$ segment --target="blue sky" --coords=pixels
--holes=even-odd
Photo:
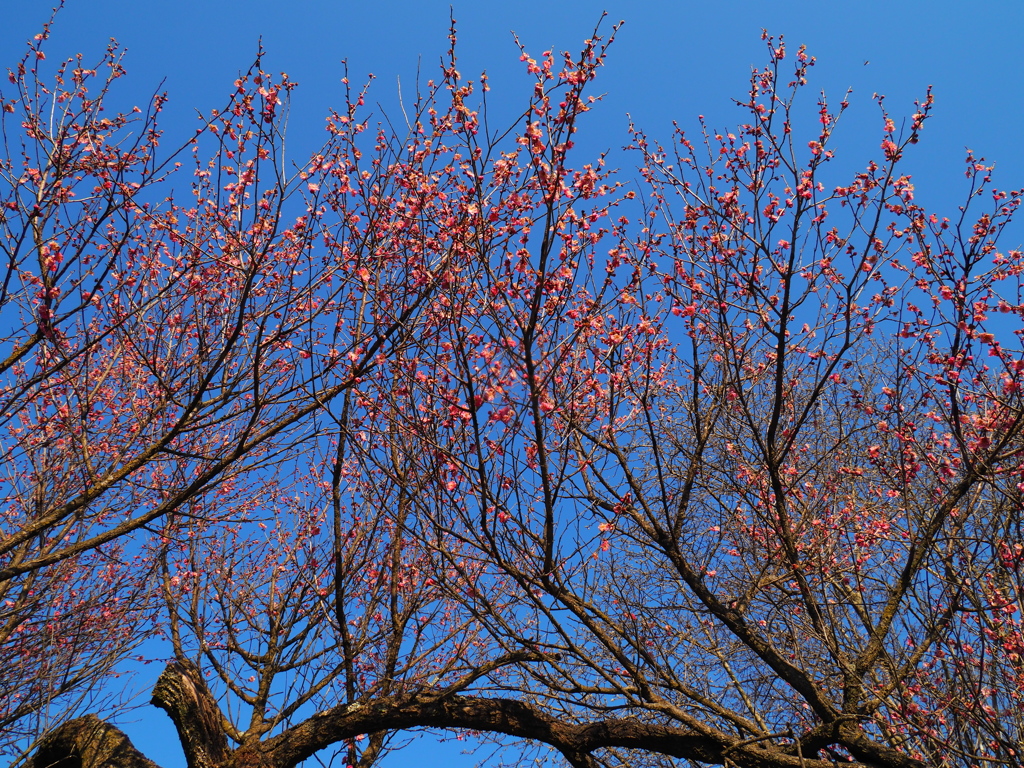
[[[548,48],[576,50],[606,8],[605,32],[619,19],[626,20],[596,86],[607,98],[583,126],[577,162],[589,162],[598,151],[620,148],[626,141],[627,114],[652,137],[669,140],[673,120],[692,130],[699,113],[713,126],[725,128],[742,118],[729,99],[743,96],[750,67],[766,63],[760,29],[785,36],[792,46],[803,43],[818,60],[810,82],[838,101],[848,87],[853,87],[852,107],[835,142],[843,168],[859,168],[878,151],[880,121],[871,94],[880,92],[897,121],[932,84],[936,98],[934,116],[909,162],[917,181],[917,199],[941,215],[953,215],[965,192],[961,168],[966,146],[995,163],[997,186],[1024,187],[1024,87],[1019,54],[1024,22],[1024,2],[995,0],[973,6],[952,0],[837,0],[818,2],[690,1],[521,3],[453,0],[460,38],[460,71],[469,78],[486,68],[490,78],[492,111],[513,120],[531,86],[520,64],[511,29],[535,55]],[[425,79],[432,77],[447,43],[449,3],[430,0],[289,0],[69,0],[57,23],[49,52],[51,60],[80,51],[96,59],[111,36],[127,47],[129,76],[120,87],[124,106],[141,103],[159,87],[172,96],[162,124],[171,138],[186,136],[196,110],[222,106],[238,73],[251,63],[261,36],[265,50],[264,69],[288,72],[300,87],[294,97],[289,139],[295,157],[320,143],[327,107],[341,105],[341,59],[347,59],[353,83],[373,72],[377,77],[370,96],[389,110],[397,107],[398,78],[409,95],[419,66]],[[7,0],[0,32],[0,66],[12,66],[48,14],[53,0]],[[158,712],[126,727],[138,745],[165,768],[184,766],[166,718]],[[391,768],[415,765],[470,766],[476,760],[459,755],[464,743],[401,752],[385,763]],[[1016,247],[1023,236],[1019,224],[1003,244]]]

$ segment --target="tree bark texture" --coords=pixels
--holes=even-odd
[[[127,768],[160,768],[157,764],[151,761],[138,751],[122,731],[91,714],[65,723],[44,738],[33,758],[29,763],[29,768]]]

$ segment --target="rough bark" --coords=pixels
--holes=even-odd
[[[129,739],[120,729],[105,722],[92,714],[65,723],[44,737],[34,757],[28,764],[28,768],[119,768],[160,768],[157,764],[151,761],[135,748]]]
[[[272,765],[288,768],[335,742],[367,732],[425,727],[466,729],[497,733],[543,742],[556,748],[575,766],[582,768],[592,765],[588,755],[606,748],[633,749],[722,766],[728,757],[731,764],[745,768],[833,768],[834,762],[793,754],[785,748],[766,746],[763,742],[747,743],[738,738],[643,722],[635,719],[609,719],[589,724],[566,723],[523,701],[455,696],[419,696],[394,698],[366,704],[337,707],[318,714],[263,743],[263,750]],[[850,763],[851,768],[879,765],[894,768],[924,768],[923,763],[891,750],[879,748],[875,755],[884,755],[889,762]],[[864,738],[860,745],[865,755],[870,741]]]
[[[198,667],[191,662],[179,660],[170,663],[159,678],[153,691],[152,704],[165,710],[174,723],[186,756],[188,768],[215,768],[224,764],[230,753],[221,712]]]

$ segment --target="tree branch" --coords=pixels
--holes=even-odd
[[[214,768],[226,760],[230,752],[228,746],[222,714],[199,669],[195,664],[183,660],[171,661],[159,678],[153,692],[152,703],[167,712],[175,725],[186,756],[188,768]]]
[[[832,768],[833,762],[793,755],[789,746],[745,744],[740,739],[724,734],[712,736],[681,728],[643,722],[630,718],[606,720],[591,724],[574,724],[557,719],[529,703],[508,699],[426,695],[389,697],[370,703],[341,706],[319,713],[263,743],[263,752],[270,764],[289,768],[334,743],[366,733],[427,727],[484,731],[542,742],[557,748],[574,767],[586,768],[594,764],[589,756],[597,750],[607,748],[637,749],[682,759],[721,765],[727,753],[732,764],[746,768]],[[898,768],[924,768],[920,762],[901,755]]]
[[[255,765],[292,768],[318,751],[360,735],[418,728],[466,729],[501,734],[541,742],[558,749],[573,768],[595,768],[594,752],[603,749],[631,749],[714,765],[730,764],[742,768],[833,768],[834,762],[804,756],[790,745],[747,740],[726,734],[711,734],[629,718],[619,718],[580,724],[560,720],[531,703],[515,700],[421,693],[388,697],[369,703],[338,706],[315,715],[272,738],[233,750],[228,747],[220,712],[197,667],[189,662],[173,661],[157,681],[152,702],[167,711],[175,722],[190,768],[222,768],[226,766]],[[137,751],[123,732],[91,715],[65,724],[44,738],[28,768],[160,768]],[[925,768],[922,762],[874,742],[851,726],[843,730],[836,742],[845,745],[861,762],[849,763],[850,768]]]
[[[43,738],[35,755],[28,763],[28,768],[161,768],[136,749],[127,736],[119,729],[101,720],[94,715],[88,715],[65,723]]]

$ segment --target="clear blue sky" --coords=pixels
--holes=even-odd
[[[579,157],[625,144],[627,113],[653,137],[669,140],[672,119],[691,129],[700,113],[714,126],[726,128],[741,118],[729,99],[743,96],[750,67],[765,63],[760,29],[785,35],[791,45],[806,44],[819,63],[812,72],[812,84],[838,99],[851,86],[854,107],[836,141],[841,161],[859,168],[878,149],[879,123],[871,94],[884,93],[894,117],[908,113],[929,84],[935,85],[935,113],[911,159],[920,203],[949,216],[963,197],[962,164],[965,146],[997,164],[995,181],[1001,187],[1024,187],[1024,87],[1020,59],[1024,4],[1019,0],[991,0],[971,5],[955,0],[822,0],[815,3],[700,0],[527,3],[452,0],[460,34],[461,73],[472,77],[485,68],[491,78],[493,111],[513,118],[530,87],[512,40],[511,29],[534,54],[549,48],[576,50],[606,8],[606,29],[621,18],[626,20],[596,87],[607,99],[584,126]],[[68,0],[48,50],[51,59],[81,51],[96,59],[111,36],[127,46],[129,75],[122,88],[125,106],[143,102],[162,82],[172,98],[162,124],[170,136],[185,136],[195,110],[221,106],[237,74],[251,63],[260,37],[266,50],[265,69],[288,72],[298,82],[289,134],[292,151],[300,155],[320,142],[326,107],[341,105],[340,59],[347,58],[354,83],[372,71],[377,77],[371,98],[394,109],[398,76],[409,89],[420,63],[425,79],[433,76],[447,42],[449,3],[432,0]],[[0,66],[12,66],[48,14],[53,0],[5,0],[0,28]],[[165,768],[185,766],[166,718],[157,712],[125,727],[138,745]],[[449,768],[474,765],[474,758],[460,756],[461,744],[438,747],[424,745],[389,759],[387,767],[442,765]],[[1019,225],[1003,245],[1015,247],[1023,236]]]

